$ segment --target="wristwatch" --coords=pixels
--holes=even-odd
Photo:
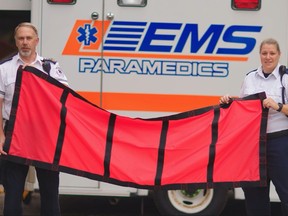
[[[282,103],[278,103],[279,108],[275,111],[281,112],[282,108],[283,108],[283,104]]]

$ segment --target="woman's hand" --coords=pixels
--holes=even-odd
[[[272,98],[267,98],[263,100],[263,107],[266,108],[270,109],[271,108],[277,111],[279,108],[278,102],[277,104]]]

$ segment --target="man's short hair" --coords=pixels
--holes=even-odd
[[[17,32],[20,27],[28,27],[32,29],[38,37],[38,31],[36,27],[32,24],[28,22],[23,22],[21,23],[15,28],[14,35],[15,36]]]

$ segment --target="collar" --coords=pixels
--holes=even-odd
[[[271,74],[272,75],[267,76],[269,77],[273,76],[273,77],[277,78],[276,79],[280,77],[279,70],[280,64],[278,64],[275,68]],[[260,66],[259,68],[258,66],[257,73],[260,77],[265,78],[264,75],[262,71],[262,66]]]
[[[42,64],[41,61],[43,59],[40,55],[39,56],[37,52],[36,54],[36,59],[29,65],[35,65],[39,63],[41,65]],[[19,52],[16,56],[16,61],[20,64],[25,64],[25,63],[21,58],[19,54]]]

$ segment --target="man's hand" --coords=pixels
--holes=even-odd
[[[232,99],[229,95],[225,95],[221,97],[219,101],[220,104],[227,104],[231,103]]]
[[[3,155],[1,154],[6,155],[8,154],[3,150],[3,148],[5,140],[5,135],[0,135],[0,155]]]

